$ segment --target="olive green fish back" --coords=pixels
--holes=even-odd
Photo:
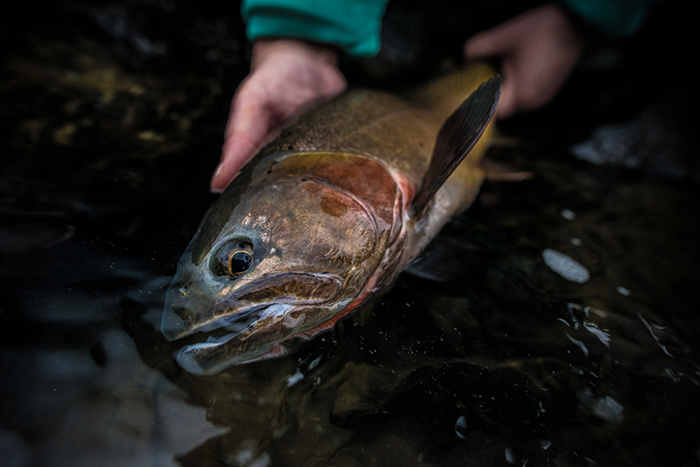
[[[279,151],[290,152],[308,152],[317,151],[340,152],[365,155],[378,158],[399,171],[415,186],[419,184],[428,164],[437,134],[442,124],[477,87],[495,74],[493,68],[483,63],[472,63],[432,82],[413,93],[400,97],[377,91],[365,90],[352,91],[324,105],[304,116],[293,126],[283,131],[279,138],[262,150],[261,156]]]

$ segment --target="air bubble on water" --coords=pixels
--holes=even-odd
[[[323,357],[323,355],[319,355],[319,356],[309,363],[308,368],[310,370],[312,370],[319,364]]]
[[[515,456],[511,449],[508,447],[505,448],[505,458],[509,465],[515,465],[517,461],[516,460]]]
[[[457,420],[455,424],[455,432],[458,437],[462,439],[466,439],[467,426],[466,417],[462,414]]]
[[[297,371],[292,375],[288,377],[286,383],[288,388],[289,387],[290,387],[302,380],[304,377],[303,373],[302,373],[298,368]]]
[[[571,281],[579,283],[586,283],[590,278],[590,273],[585,267],[570,257],[562,253],[552,249],[545,249],[542,253],[542,257],[546,265],[555,272],[564,278]]]
[[[576,218],[576,214],[572,211],[568,209],[562,209],[560,213],[562,216],[563,217],[568,220],[573,220]]]

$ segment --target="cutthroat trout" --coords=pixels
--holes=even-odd
[[[260,151],[215,203],[180,260],[175,277],[167,293],[161,329],[167,340],[188,337],[189,344],[180,349],[176,360],[188,372],[210,375],[230,366],[284,355],[294,350],[296,341],[309,339],[330,328],[392,282],[434,238],[449,219],[467,208],[476,197],[485,174],[479,163],[489,143],[490,123],[500,92],[500,79],[487,64],[473,63],[408,95],[400,96],[369,90],[351,91],[309,113],[281,133],[279,137]]]

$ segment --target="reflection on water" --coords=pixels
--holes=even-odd
[[[0,89],[9,104],[3,111],[6,152],[0,177],[0,318],[0,455],[7,466],[56,466],[479,465],[698,465],[700,441],[697,268],[699,258],[697,185],[677,178],[656,178],[653,171],[594,165],[571,156],[558,138],[528,137],[516,121],[510,130],[521,135],[522,145],[499,147],[493,156],[533,169],[534,179],[518,183],[488,182],[474,208],[449,225],[431,249],[430,265],[450,274],[404,274],[394,288],[353,317],[289,357],[240,367],[209,378],[190,375],[174,364],[175,348],[157,332],[165,289],[177,259],[213,198],[206,191],[209,174],[216,162],[230,94],[245,68],[242,47],[221,48],[222,38],[241,44],[240,31],[225,22],[153,2],[136,11],[124,7],[94,8],[79,2],[68,12],[58,10],[74,32],[51,42],[38,30],[3,62],[8,75]],[[132,36],[112,27],[93,32],[111,16],[137,29]],[[555,113],[521,125],[541,129],[563,120]],[[167,17],[174,30],[145,27],[152,17]],[[122,84],[92,81],[99,70]],[[171,63],[161,59],[179,54],[188,59]],[[226,14],[238,15],[234,4]]]

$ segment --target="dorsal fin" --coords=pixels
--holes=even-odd
[[[500,95],[501,81],[501,75],[497,75],[480,85],[445,122],[439,131],[429,166],[424,176],[419,190],[414,198],[411,208],[414,216],[420,218],[431,199],[476,143],[487,126],[493,115]]]

